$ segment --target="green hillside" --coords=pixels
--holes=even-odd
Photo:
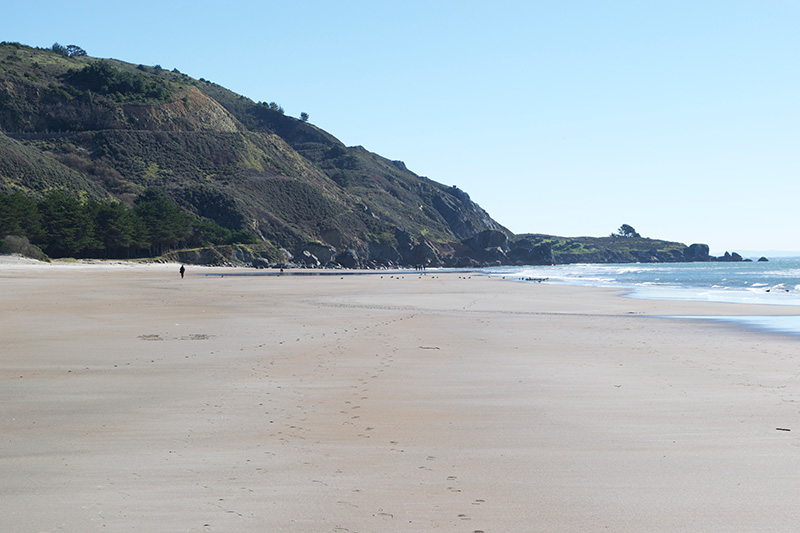
[[[561,264],[584,263],[625,263],[648,262],[677,262],[692,259],[686,256],[687,246],[681,243],[641,237],[561,237],[538,234],[520,235],[520,239],[528,240],[534,243],[547,246],[552,252],[552,263]],[[707,260],[700,257],[695,259]]]
[[[39,49],[13,43],[1,43],[0,56],[0,191],[19,191],[38,199],[55,189],[82,199],[113,199],[132,208],[136,197],[151,188],[162,190],[186,213],[211,221],[229,230],[250,232],[260,240],[285,249],[289,258],[304,255],[308,243],[323,244],[333,256],[347,251],[348,260],[363,266],[371,264],[411,264],[423,251],[428,263],[446,263],[454,245],[486,229],[508,233],[463,192],[409,172],[401,162],[389,161],[360,147],[347,147],[330,134],[302,120],[286,116],[277,104],[258,103],[205,80],[195,80],[177,71],[79,55],[70,58],[51,49]]]

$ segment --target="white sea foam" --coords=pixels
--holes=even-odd
[[[776,260],[771,262],[686,263],[632,264],[587,264],[544,266],[502,267],[487,270],[490,275],[501,275],[510,278],[548,278],[549,282],[628,289],[633,298],[721,301],[745,303],[765,303],[787,305],[800,305],[800,260]]]

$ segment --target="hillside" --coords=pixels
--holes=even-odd
[[[54,256],[98,257],[141,257],[183,248],[246,243],[250,247],[227,252],[242,261],[261,256],[270,262],[354,267],[411,265],[458,266],[600,262],[714,260],[685,244],[645,239],[572,239],[539,235],[514,236],[460,190],[412,173],[402,161],[391,161],[360,146],[348,147],[331,134],[303,120],[287,116],[278,104],[254,101],[201,78],[196,80],[178,71],[90,57],[77,47],[45,49],[0,42],[0,212],[0,234],[22,234]],[[226,258],[219,252],[185,254],[183,258]]]
[[[1,43],[0,56],[0,191],[19,191],[38,199],[56,188],[82,198],[115,199],[131,207],[139,194],[151,188],[161,189],[183,210],[232,230],[244,230],[282,250],[287,260],[301,258],[309,264],[326,263],[344,253],[341,260],[354,266],[452,262],[460,241],[486,230],[506,231],[463,192],[412,173],[401,162],[388,160],[361,147],[347,147],[330,134],[306,122],[285,115],[276,104],[258,103],[204,80],[196,80],[176,71],[84,56],[68,57],[47,49],[37,49],[13,43]]]
[[[727,259],[710,256],[708,246],[703,244],[694,244],[688,247],[682,243],[642,237],[621,237],[617,236],[601,237],[573,237],[569,238],[538,234],[519,235],[519,242],[530,242],[547,248],[551,254],[551,262],[555,264],[596,263],[642,263],[667,262],[722,261]]]

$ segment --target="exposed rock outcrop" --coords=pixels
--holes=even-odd
[[[521,239],[512,244],[507,256],[511,263],[517,265],[542,265],[555,264],[552,248],[548,245],[543,243],[536,244],[526,239]]]
[[[271,265],[268,260],[265,259],[260,257],[256,257],[258,258],[253,258],[251,262],[252,267],[260,269],[263,268],[269,268]]]
[[[349,249],[341,253],[336,256],[335,261],[340,265],[345,268],[357,268],[361,266],[361,262],[360,261],[357,253],[353,249]]]
[[[312,242],[306,244],[300,254],[305,254],[306,252],[315,258],[319,264],[325,265],[333,262],[337,250],[332,246],[322,243]]]
[[[701,262],[710,260],[709,251],[709,246],[706,244],[700,244],[696,243],[689,246],[684,252],[684,257],[685,261],[690,262]]]
[[[724,255],[720,257],[716,258],[716,261],[725,262],[741,262],[743,259],[741,255],[735,252],[731,253],[726,251]]]

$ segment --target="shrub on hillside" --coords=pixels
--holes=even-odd
[[[138,96],[163,100],[169,100],[172,95],[167,85],[161,80],[151,78],[141,74],[120,70],[106,61],[98,61],[90,64],[78,71],[73,72],[69,78],[72,82],[97,93],[104,95]]]
[[[19,254],[23,256],[44,261],[49,261],[49,258],[36,246],[30,243],[27,237],[14,235],[7,235],[0,240],[0,254]]]

